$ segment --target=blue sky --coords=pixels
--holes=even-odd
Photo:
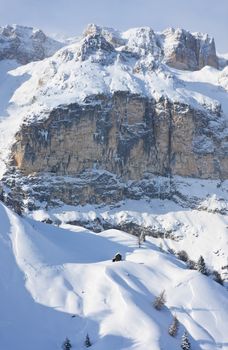
[[[116,28],[122,30],[132,27],[141,26],[150,26],[155,30],[162,30],[168,27],[181,27],[193,31],[199,31],[206,32],[215,37],[218,52],[228,52],[228,0],[138,0],[0,0],[0,25],[16,23],[26,25],[38,27],[49,33],[63,33],[67,35],[77,35],[81,33],[88,23],[95,23]]]

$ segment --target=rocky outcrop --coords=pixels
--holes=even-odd
[[[12,59],[16,60],[21,64],[25,64],[34,61],[42,60],[47,57],[51,56],[59,49],[63,46],[63,44],[46,36],[43,31],[34,29],[33,28],[16,25],[8,25],[4,27],[0,27],[0,60],[7,59]]]
[[[164,38],[164,59],[166,63],[172,67],[179,69],[190,70],[198,70],[202,68],[207,65],[218,68],[218,59],[216,55],[216,51],[215,46],[214,39],[206,35],[199,33],[193,34],[189,32],[182,29],[175,29],[171,28],[163,32]]]
[[[9,206],[17,209],[21,207],[21,212],[23,206],[31,210],[37,209],[41,206],[53,207],[64,204],[71,205],[85,205],[89,203],[94,204],[94,203],[102,205],[107,204],[116,203],[125,198],[138,199],[146,196],[148,198],[169,198],[173,192],[173,186],[170,186],[170,178],[159,178],[155,176],[150,176],[150,178],[139,181],[126,181],[108,172],[102,171],[85,171],[76,176],[59,176],[49,173],[34,173],[29,176],[25,176],[19,171],[14,168],[6,174],[2,180],[3,188],[2,194],[0,198]]]
[[[4,202],[18,213],[22,213],[25,209],[31,211],[42,208],[48,209],[52,207],[68,205],[76,206],[78,205],[97,204],[97,208],[107,204],[115,207],[120,205],[120,201],[128,199],[135,200],[139,200],[143,198],[147,200],[158,198],[163,200],[168,199],[173,201],[183,207],[206,211],[213,213],[228,214],[227,189],[228,180],[224,181],[216,180],[215,181],[194,179],[179,177],[163,177],[149,174],[142,179],[137,181],[127,181],[122,178],[110,173],[106,171],[92,170],[85,171],[76,176],[62,176],[51,173],[33,173],[28,176],[24,175],[18,169],[12,168],[4,176],[0,185],[0,200]],[[117,228],[117,222],[114,227],[112,221],[96,218],[92,224],[90,219],[87,224],[84,217],[78,218],[67,219],[67,223],[73,223],[73,221],[79,225],[93,225],[93,230],[106,229],[112,227]],[[121,225],[125,225],[130,222],[125,218]]]

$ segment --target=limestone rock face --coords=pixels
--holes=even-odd
[[[219,138],[214,129],[210,126],[214,119],[219,120],[219,116],[209,116],[186,105],[170,102],[164,98],[157,102],[149,98],[122,92],[117,92],[111,97],[103,95],[88,98],[84,105],[74,104],[59,107],[53,110],[46,120],[23,125],[21,129],[16,135],[16,142],[12,149],[13,164],[25,174],[44,172],[53,173],[57,175],[67,175],[74,176],[88,170],[96,170],[107,171],[120,177],[126,181],[131,180],[139,181],[149,174],[154,174],[164,176],[171,176],[175,175],[214,179],[219,178],[224,179],[228,177],[228,171],[227,156],[228,152],[226,138]],[[220,123],[220,133],[227,126]]]
[[[182,29],[168,29],[163,33],[164,37],[164,52],[165,62],[172,67],[179,69],[190,70],[198,70],[202,68],[207,65],[218,68],[218,60],[216,54],[214,39],[211,38],[207,35],[199,34],[201,33],[193,34]]]
[[[8,25],[4,27],[0,27],[0,60],[7,59],[16,59],[19,63],[24,64],[34,61],[37,61],[53,55],[55,52],[63,46],[63,44],[46,36],[41,30],[36,30],[32,28],[16,25],[12,26]]]

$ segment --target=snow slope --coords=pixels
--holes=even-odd
[[[63,224],[76,222],[93,227],[97,221],[113,227],[120,227],[130,223],[135,224],[142,228],[149,228],[154,230],[162,238],[150,238],[157,245],[161,244],[164,250],[173,249],[177,252],[183,250],[187,252],[190,259],[197,261],[202,254],[209,268],[218,270],[222,275],[225,271],[221,269],[228,264],[228,241],[227,237],[228,219],[227,215],[223,215],[211,212],[199,210],[193,210],[189,208],[184,208],[170,200],[161,200],[157,199],[149,200],[142,199],[140,200],[126,200],[118,203],[112,206],[98,206],[89,205],[75,207],[71,206],[66,206],[45,210],[32,211],[29,215],[36,220],[43,221],[48,219],[54,222]]]
[[[88,332],[93,345],[91,349],[104,350],[115,350],[180,349],[180,339],[185,327],[189,333],[193,349],[228,349],[227,325],[228,319],[228,300],[225,288],[196,271],[188,270],[185,265],[170,254],[162,253],[149,238],[139,250],[136,238],[120,231],[111,230],[96,234],[84,229],[65,225],[64,229],[19,217],[0,203],[0,252],[1,256],[0,287],[0,308],[1,312],[0,329],[1,349],[16,350],[48,350],[61,349],[61,344],[67,335],[70,339],[74,349],[84,349],[83,343]],[[163,310],[157,311],[152,306],[153,299],[165,288],[168,302]],[[175,313],[181,323],[177,338],[173,338],[168,335],[167,330]],[[118,250],[126,260],[112,264],[111,259]]]

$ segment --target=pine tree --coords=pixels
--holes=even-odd
[[[203,257],[201,255],[197,263],[197,270],[202,273],[202,274],[207,275],[207,270],[205,262]]]
[[[67,338],[66,338],[62,346],[62,349],[65,350],[69,350],[73,347],[72,346],[69,339]]]
[[[197,268],[197,263],[192,260],[189,259],[187,263],[187,267],[192,270],[196,270]]]
[[[189,341],[187,332],[185,331],[182,337],[181,345],[181,349],[184,350],[190,350],[191,348],[191,346],[190,341]]]
[[[168,332],[171,336],[175,337],[177,334],[179,326],[179,322],[176,316],[175,317],[174,315],[173,320],[169,328]]]
[[[189,259],[187,252],[183,250],[182,250],[178,252],[177,253],[177,257],[178,255],[179,259],[185,262],[187,262]]]
[[[153,303],[154,308],[157,310],[161,310],[164,305],[166,301],[165,292],[165,290],[164,290],[159,294],[160,295],[156,297]]]
[[[85,344],[85,348],[86,346],[87,348],[91,346],[92,344],[90,340],[89,336],[87,333],[86,338],[84,344]]]
[[[222,278],[220,273],[218,271],[214,270],[212,273],[212,274],[214,281],[215,281],[220,284],[223,285],[224,282]]]

